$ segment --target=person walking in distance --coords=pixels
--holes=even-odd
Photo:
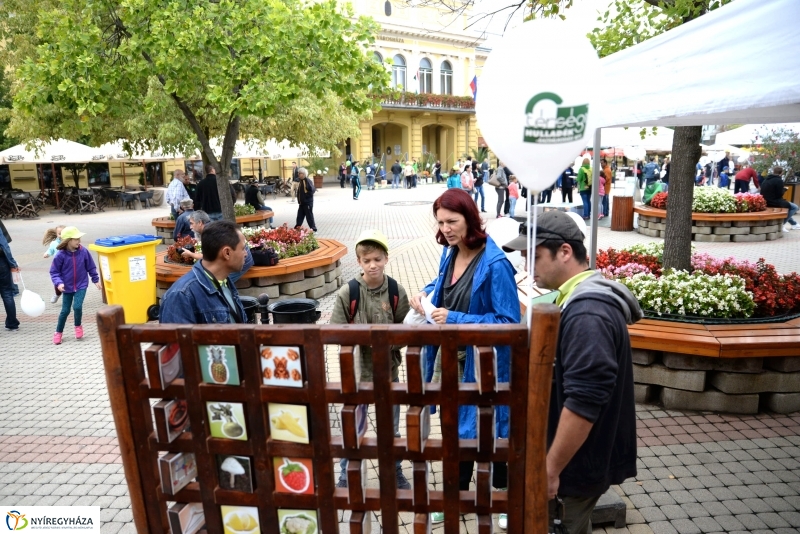
[[[396,189],[401,187],[401,176],[403,172],[403,168],[397,159],[390,169],[392,174],[392,189]]]
[[[12,332],[18,331],[20,322],[17,317],[14,297],[18,291],[14,281],[15,273],[19,272],[19,267],[11,252],[10,243],[11,239],[4,225],[0,220],[0,291],[6,316],[5,319],[5,329]]]
[[[57,247],[61,242],[61,233],[66,226],[60,225],[50,229],[45,232],[42,244],[48,247],[43,256],[44,258],[53,257],[58,253]],[[61,293],[54,285],[54,293],[50,300],[50,302],[54,304],[59,300]]]
[[[479,170],[477,162],[473,160],[472,167],[472,171],[474,179],[474,184],[473,188],[474,199],[477,205],[479,195],[480,197],[480,210],[482,213],[486,213],[485,206],[484,181],[488,171],[484,172]]]
[[[345,184],[347,177],[347,167],[346,163],[343,162],[340,166],[339,170],[339,174],[340,188],[346,188]]]
[[[498,165],[495,175],[496,179],[500,184],[494,188],[497,194],[496,214],[496,218],[500,218],[503,217],[503,209],[507,192],[508,184],[508,178],[505,173],[505,168],[499,160]]]
[[[355,161],[352,164],[350,171],[351,181],[353,192],[353,199],[357,201],[360,194],[361,188],[359,173],[360,175],[360,169]]]
[[[511,176],[510,181],[508,188],[508,192],[510,205],[509,214],[510,217],[514,218],[515,214],[515,210],[516,204],[520,196],[520,190],[518,182],[516,176]]]
[[[81,245],[81,237],[86,234],[81,232],[75,227],[71,226],[63,229],[61,235],[62,241],[58,246],[59,253],[55,256],[50,268],[50,274],[52,282],[63,295],[61,312],[58,318],[57,327],[53,337],[53,343],[57,345],[62,344],[63,332],[71,307],[74,314],[75,338],[79,340],[83,338],[84,334],[82,326],[82,313],[83,303],[88,285],[88,277],[98,289],[102,290],[102,285],[91,253]]]
[[[304,218],[309,226],[315,233],[317,229],[313,213],[313,197],[315,190],[312,182],[308,177],[308,173],[306,169],[301,167],[298,171],[298,176],[300,180],[297,191],[298,201],[298,209],[295,228],[301,228]]]
[[[573,203],[573,190],[575,186],[575,174],[572,168],[568,167],[561,175],[559,179],[559,188],[561,191],[562,199],[562,203],[566,203],[568,198],[570,203]]]
[[[196,195],[196,204],[199,209],[206,212],[211,220],[219,220],[223,218],[217,183],[216,168],[210,164],[206,166],[206,177],[197,184]]]
[[[190,198],[185,186],[189,179],[183,170],[176,170],[173,174],[173,178],[169,185],[166,194],[166,200],[170,207],[172,217],[175,221],[181,213],[180,205],[181,201]]]

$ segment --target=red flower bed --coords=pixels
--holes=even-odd
[[[653,207],[659,209],[667,209],[667,203],[668,193],[664,192],[659,192],[652,197],[650,204]]]
[[[739,213],[752,212],[765,211],[767,207],[766,202],[763,196],[759,194],[743,193],[739,193],[735,195],[737,212]]]
[[[618,251],[612,247],[608,249],[598,251],[596,262],[596,269],[598,270],[612,266],[618,267],[632,263],[642,264],[657,276],[661,276],[662,268],[661,263],[658,257],[622,250]]]

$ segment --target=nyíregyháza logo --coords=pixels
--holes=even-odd
[[[7,511],[6,522],[8,529],[13,531],[17,530],[21,530],[25,529],[28,525],[28,521],[25,515],[15,510]]]
[[[525,110],[526,116],[526,125],[524,129],[524,142],[546,144],[571,142],[581,139],[584,135],[588,114],[588,104],[569,107],[560,107],[563,101],[557,94],[550,92],[543,92],[536,95],[529,100]]]

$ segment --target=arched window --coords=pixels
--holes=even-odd
[[[392,68],[392,81],[391,79],[392,88],[402,90],[407,90],[406,77],[406,63],[404,57],[398,54],[394,56]]]
[[[419,93],[432,93],[432,67],[431,63],[427,58],[423,58],[420,62],[418,77],[419,81]]]
[[[373,53],[373,58],[377,63],[382,64],[383,62],[383,58],[381,54],[379,52],[375,51]]]
[[[448,95],[452,95],[452,78],[453,76],[452,67],[449,61],[443,61],[440,67],[441,75],[441,94]]]

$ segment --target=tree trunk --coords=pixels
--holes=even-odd
[[[235,149],[235,144],[238,139],[240,127],[240,118],[235,115],[228,124],[223,141],[221,157],[219,161],[217,180],[217,184],[222,212],[224,218],[229,220],[235,222],[234,202],[230,192],[231,164]]]
[[[696,164],[701,155],[700,143],[702,131],[702,126],[675,127],[672,150],[673,158],[671,162],[668,196],[668,215],[666,223],[663,263],[664,269],[690,270],[691,265],[692,207]]]

